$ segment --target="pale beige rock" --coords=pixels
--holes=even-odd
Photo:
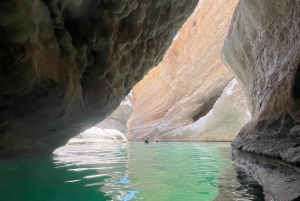
[[[127,122],[130,116],[133,112],[132,99],[132,93],[130,93],[121,103],[120,105],[111,115],[101,122],[99,124],[95,125],[95,127],[103,129],[117,130],[123,134],[124,135],[126,134],[127,128]]]
[[[261,154],[277,158],[281,158],[287,162],[300,163],[300,136],[299,132],[300,118],[300,69],[299,65],[300,59],[300,30],[299,26],[300,22],[299,14],[300,10],[300,3],[296,1],[268,0],[241,0],[236,9],[228,35],[223,48],[223,61],[233,72],[242,85],[245,90],[247,98],[252,107],[252,119],[242,130],[233,144],[235,148],[250,152]]]
[[[234,9],[238,0],[222,1],[203,0],[199,5],[194,13],[188,20],[179,33],[179,38],[175,40],[158,67],[150,71],[148,75],[139,83],[133,88],[133,101],[135,110],[130,119],[130,133],[135,140],[142,140],[147,135],[154,139],[181,127],[192,124],[211,109],[215,101],[220,97],[222,92],[225,87],[233,78],[231,72],[224,66],[219,58],[221,50],[232,15]],[[167,138],[172,140],[172,137]]]
[[[234,140],[241,128],[249,121],[251,116],[248,108],[247,101],[245,95],[243,91],[240,87],[237,81],[235,79],[228,84],[228,85],[224,90],[221,97],[217,100],[214,106],[207,115],[201,118],[192,124],[187,125],[176,129],[159,136],[163,140],[188,140],[211,141],[230,141]]]
[[[81,133],[74,138],[72,138],[68,143],[87,143],[118,142],[123,142],[127,141],[127,140],[125,136],[127,128],[127,122],[129,118],[133,111],[132,102],[132,93],[129,93],[126,98],[122,101],[120,105],[111,115],[101,122],[93,127]]]
[[[82,133],[81,133],[74,138],[73,138],[67,143],[70,144],[80,144],[99,143],[122,143],[127,142],[127,140],[124,134],[117,130],[113,129],[102,129],[97,127],[93,127],[89,129],[88,129]]]

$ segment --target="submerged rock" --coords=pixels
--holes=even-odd
[[[0,26],[1,32],[0,45],[0,159],[8,159],[22,157],[35,157],[49,155],[57,148],[64,145],[71,138],[102,121],[114,111],[136,83],[141,80],[146,73],[160,62],[179,29],[197,5],[198,0],[158,0],[154,1],[144,0],[115,1],[111,0],[100,1],[90,0],[32,0],[28,1],[16,0],[2,0],[0,8]]]
[[[300,116],[300,95],[299,78],[300,42],[299,38],[300,34],[300,19],[298,15],[300,11],[300,5],[298,1],[264,0],[240,0],[233,17],[231,26],[223,48],[222,54],[223,62],[230,68],[245,90],[246,96],[251,106],[252,119],[248,124],[243,127],[237,138],[232,144],[235,148],[250,152],[283,159],[287,162],[294,163],[300,163],[300,134],[299,130]]]
[[[242,168],[246,173],[250,175],[263,186],[265,200],[283,201],[300,200],[300,172],[299,167],[289,165],[279,160],[261,156],[233,149],[233,154],[236,167]]]
[[[221,95],[223,90],[233,78],[232,74],[222,63],[219,57],[226,34],[237,0],[221,1],[203,0],[198,6],[194,13],[189,19],[180,31],[178,37],[167,52],[162,62],[155,68],[151,70],[146,77],[133,88],[133,96],[134,112],[129,121],[129,130],[134,140],[143,140],[148,135],[152,138],[157,138],[167,140],[232,140],[236,133],[229,134],[233,136],[228,137],[220,132],[216,135],[209,136],[208,134],[204,137],[199,136],[200,132],[189,131],[188,126],[193,127],[199,119],[207,115]],[[184,132],[190,132],[186,135]]]

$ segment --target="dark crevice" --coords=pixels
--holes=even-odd
[[[300,64],[298,64],[297,70],[295,74],[293,89],[293,95],[296,100],[300,98]]]
[[[194,121],[195,122],[199,119],[204,116],[211,110],[218,99],[220,98],[221,94],[221,93],[211,98],[202,105],[195,113],[196,113],[192,118]]]

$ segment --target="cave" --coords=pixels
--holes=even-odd
[[[269,187],[274,180],[263,181],[261,172],[276,176],[282,171],[288,180],[280,180],[284,186],[294,185],[298,187],[298,176],[292,172],[297,172],[300,162],[300,65],[299,17],[300,5],[298,1],[267,0],[243,0],[231,2],[230,9],[219,10],[228,2],[221,2],[218,8],[214,8],[210,2],[191,0],[161,0],[157,1],[137,0],[120,1],[112,0],[31,0],[2,0],[0,8],[0,160],[47,157],[77,135],[98,126],[106,117],[124,122],[119,112],[113,113],[132,92],[135,109],[127,108],[126,116],[130,129],[120,124],[118,130],[127,134],[127,138],[133,141],[142,141],[146,136],[153,140],[170,141],[232,141],[231,150],[238,164],[245,167],[247,173],[253,174],[259,183]],[[236,137],[217,138],[228,122],[237,122],[229,132],[238,131]],[[216,125],[212,123],[210,128],[202,126],[214,118],[218,120],[219,130],[214,130],[217,137],[208,135]],[[210,27],[211,21],[206,19],[206,15],[214,15],[218,26],[215,30]],[[289,200],[299,200],[299,193],[296,189],[290,192]],[[192,11],[204,5],[210,8],[199,14]],[[275,192],[271,192],[272,196],[278,199],[283,198]],[[163,66],[172,66],[171,71],[164,71]],[[246,102],[239,97],[240,93],[245,93]],[[229,31],[224,35],[224,29],[230,24]],[[159,78],[152,83],[149,81],[155,76]],[[203,119],[198,128],[194,124]],[[200,52],[204,49],[213,50],[214,54],[208,51]],[[121,134],[117,133],[118,138],[124,140]],[[229,113],[236,115],[226,119]],[[229,101],[222,105],[221,99]],[[217,115],[217,111],[223,111],[222,115]],[[158,101],[158,97],[163,97],[162,102]],[[184,24],[189,17],[193,19]],[[192,36],[201,36],[198,40]],[[240,111],[249,106],[249,110]],[[252,172],[254,168],[261,171]],[[103,123],[104,128],[110,127]],[[215,39],[211,44],[209,39]],[[240,88],[234,89],[237,84]]]

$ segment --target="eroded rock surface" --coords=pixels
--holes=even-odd
[[[151,70],[147,76],[133,88],[133,96],[134,112],[129,121],[130,127],[130,133],[135,140],[143,140],[145,136],[149,135],[151,139],[178,140],[201,139],[196,137],[197,133],[193,133],[189,136],[180,131],[174,131],[177,129],[194,123],[209,112],[221,95],[223,90],[233,78],[231,72],[224,66],[219,58],[221,50],[230,22],[237,0],[221,1],[203,0],[199,5],[195,11],[180,31],[178,37],[174,42],[159,66]],[[208,137],[204,139],[210,140],[215,137]]]
[[[150,69],[161,61],[174,36],[187,18],[193,12],[198,0],[157,0],[153,1],[145,0],[104,0],[100,1],[96,0],[2,0],[0,7],[0,56],[1,60],[0,79],[0,159],[23,157],[31,157],[48,155],[56,148],[63,145],[72,137],[92,126],[109,116],[134,86]]]
[[[300,172],[299,167],[292,166],[283,162],[280,160],[272,159],[268,157],[258,156],[258,155],[234,149],[232,153],[233,153],[235,164],[236,167],[241,168],[248,174],[250,175],[263,186],[265,198],[264,200],[285,201],[296,201],[300,199]]]
[[[299,29],[300,19],[298,15],[300,11],[300,5],[298,1],[262,0],[241,0],[237,6],[227,38],[225,42],[222,55],[224,63],[233,71],[236,77],[240,82],[245,90],[247,98],[252,108],[252,119],[241,131],[233,144],[234,147],[246,151],[282,159],[288,162],[295,163],[300,163],[300,109],[299,65],[300,57],[300,27]]]

